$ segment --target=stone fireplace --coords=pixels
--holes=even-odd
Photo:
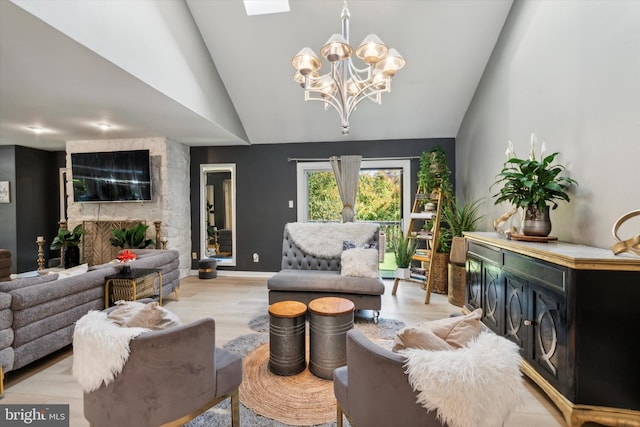
[[[155,138],[103,140],[95,141],[68,141],[66,145],[67,185],[67,220],[69,228],[84,222],[99,224],[108,222],[125,223],[143,221],[149,226],[147,237],[156,240],[155,221],[161,221],[161,237],[167,240],[167,249],[177,249],[180,253],[180,265],[181,277],[187,276],[190,271],[191,262],[190,181],[189,167],[190,163],[189,150],[187,146],[165,138]],[[151,175],[152,179],[152,200],[143,202],[121,202],[77,203],[73,201],[73,194],[71,164],[71,153],[131,150],[146,149],[150,150]],[[101,258],[108,249],[104,246],[105,230],[98,230],[93,227],[92,232],[99,232],[100,242],[94,243],[90,241],[83,242],[83,246],[92,251],[92,261],[97,249]]]

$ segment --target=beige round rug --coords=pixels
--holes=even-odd
[[[333,382],[313,375],[308,368],[296,375],[288,376],[282,376],[274,374],[268,369],[269,353],[269,343],[260,346],[243,358],[243,381],[239,390],[240,400],[244,405],[260,415],[294,426],[308,426],[328,423],[336,420],[336,402],[333,390]]]

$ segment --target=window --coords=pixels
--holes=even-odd
[[[410,160],[362,160],[357,201],[355,209],[357,221],[369,221],[379,223],[383,229],[396,228],[404,221],[404,230],[408,224],[411,206],[410,183]],[[330,162],[299,162],[297,166],[297,220],[301,222],[324,221],[341,221],[342,205]],[[382,262],[380,269],[384,277],[388,276],[385,272],[395,270],[394,257],[385,255],[385,260],[392,260],[391,265]],[[388,237],[385,246],[385,253],[394,252]]]

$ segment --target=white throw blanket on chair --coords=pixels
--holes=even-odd
[[[428,410],[435,410],[439,419],[446,422],[450,427],[497,427],[502,426],[507,417],[521,402],[524,396],[524,387],[520,370],[521,355],[516,344],[491,332],[483,332],[465,347],[453,350],[437,351],[418,349],[408,349],[400,352],[409,358],[405,367],[412,387],[418,391],[418,402]]]
[[[323,258],[333,258],[340,257],[343,249],[343,241],[349,241],[359,246],[363,245],[373,238],[379,226],[373,223],[288,223],[286,226],[292,240],[301,250],[310,255]]]
[[[122,370],[130,354],[129,343],[131,339],[150,329],[134,327],[136,328],[121,327],[107,317],[107,313],[100,311],[91,311],[77,321],[73,337],[73,361],[72,370],[73,376],[80,384],[84,392],[90,392],[98,389],[103,384],[108,385]]]

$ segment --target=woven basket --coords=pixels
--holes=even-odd
[[[431,291],[440,294],[448,294],[448,275],[449,253],[441,253],[437,252],[432,254],[432,258],[431,262],[434,264],[431,272],[433,276]],[[426,268],[428,268],[428,264],[427,262]]]
[[[133,279],[112,279],[110,283],[111,297],[113,302],[120,300],[125,300],[130,301],[134,300],[133,290],[134,292],[134,285],[136,292],[135,299],[139,299],[149,297],[154,295],[155,275],[151,274],[152,275],[146,275],[142,277]]]
[[[448,263],[448,278],[449,282],[448,291],[448,299],[451,304],[461,307],[465,304],[466,284],[466,275],[465,266]]]

